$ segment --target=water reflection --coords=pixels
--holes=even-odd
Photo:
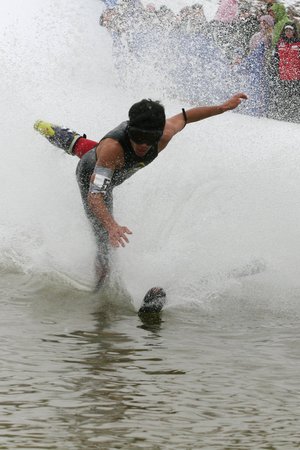
[[[148,409],[149,405],[147,399],[152,393],[152,387],[145,370],[149,365],[161,363],[161,358],[151,355],[153,344],[153,334],[150,335],[151,346],[144,345],[148,335],[134,334],[138,331],[136,315],[130,315],[126,318],[130,327],[130,333],[115,331],[122,319],[116,311],[102,306],[90,315],[94,324],[94,329],[91,333],[84,330],[76,330],[66,335],[56,335],[63,345],[66,341],[78,347],[80,355],[84,350],[84,356],[78,357],[78,350],[76,358],[70,356],[64,360],[65,364],[75,366],[75,371],[64,386],[67,392],[59,401],[63,409],[63,413],[59,415],[59,419],[68,424],[68,433],[76,445],[80,436],[80,445],[87,449],[96,443],[101,444],[101,448],[110,448],[119,444],[120,448],[123,442],[134,443],[136,438],[127,438],[131,431],[130,417]],[[155,335],[155,347],[160,346],[159,336]]]
[[[130,415],[132,410],[145,409],[144,397],[148,395],[143,380],[143,371],[153,360],[150,353],[153,347],[153,334],[150,333],[151,346],[144,345],[148,334],[138,328],[139,321],[136,315],[129,309],[124,317],[125,307],[116,308],[113,300],[109,305],[106,298],[98,299],[66,290],[59,292],[64,295],[60,298],[55,289],[39,289],[40,298],[32,298],[32,280],[26,284],[22,282],[23,295],[17,295],[15,302],[5,302],[1,322],[1,340],[7,344],[1,351],[1,358],[5,367],[2,372],[0,401],[2,406],[1,436],[8,448],[24,448],[24,446],[43,448],[62,448],[60,443],[67,441],[70,448],[94,448],[95,442],[105,444],[124,442],[122,436],[128,434],[128,427],[123,427],[122,423]],[[155,335],[156,347],[160,345],[159,337]],[[161,358],[155,357],[155,363],[161,362]],[[118,428],[117,436],[111,431]],[[117,330],[125,327],[122,332]]]
[[[284,315],[268,308],[263,309],[239,299],[225,298],[209,310],[166,310],[158,320],[142,321],[132,309],[126,307],[126,300],[115,295],[109,300],[67,289],[40,287],[35,297],[32,280],[28,285],[15,281],[14,286],[23,286],[13,299],[8,297],[12,292],[4,288],[8,296],[1,298],[0,335],[1,372],[0,389],[1,416],[0,433],[2,447],[11,450],[27,448],[50,449],[129,449],[214,448],[218,449],[231,448],[297,448],[294,437],[299,427],[297,395],[299,364],[299,354],[297,344],[299,340],[298,323],[299,314],[288,312]]]
[[[147,314],[143,314],[139,315],[139,318],[142,323],[139,327],[145,330],[150,331],[152,332],[158,336],[162,326],[163,322],[163,313],[159,313],[159,314],[155,313],[153,314],[145,313]]]

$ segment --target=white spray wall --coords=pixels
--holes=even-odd
[[[168,290],[170,305],[195,302],[245,283],[250,277],[239,277],[257,271],[262,273],[253,276],[266,295],[275,295],[270,286],[283,289],[285,297],[293,296],[299,285],[299,239],[298,224],[300,219],[299,154],[300,131],[297,125],[228,113],[187,127],[151,165],[138,173],[115,191],[115,215],[120,224],[128,226],[133,232],[128,247],[115,251],[116,269],[137,305],[148,287],[160,284]],[[0,45],[1,81],[1,139],[2,163],[0,167],[1,184],[0,205],[0,264],[2,269],[38,273],[61,273],[91,286],[94,254],[93,238],[82,208],[74,173],[77,161],[57,150],[33,131],[32,123],[39,118],[70,126],[96,140],[127,117],[128,108],[135,101],[145,97],[162,98],[168,115],[176,114],[184,105],[181,101],[165,99],[162,78],[154,84],[148,81],[156,75],[145,71],[144,83],[124,89],[119,87],[111,55],[111,41],[105,29],[99,27],[98,20],[103,4],[97,0],[46,0],[42,2],[27,0],[25,10],[21,0],[13,0],[0,6],[3,34]]]

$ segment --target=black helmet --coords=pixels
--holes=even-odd
[[[153,144],[158,141],[162,136],[166,120],[164,108],[158,101],[154,101],[150,99],[144,99],[132,105],[129,111],[129,117],[128,132],[130,139],[137,143],[144,143]]]

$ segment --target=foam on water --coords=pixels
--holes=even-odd
[[[115,215],[120,224],[128,226],[133,232],[129,246],[114,252],[116,272],[137,304],[148,288],[161,284],[167,291],[170,305],[195,303],[227,291],[236,292],[244,286],[248,294],[252,288],[256,296],[269,297],[280,291],[280,298],[292,298],[299,287],[299,238],[298,225],[300,218],[299,155],[300,126],[228,113],[187,127],[153,163],[115,190]],[[32,130],[32,123],[39,118],[66,125],[97,139],[127,117],[128,107],[142,97],[162,98],[169,116],[180,111],[183,102],[166,98],[163,78],[146,69],[138,86],[120,86],[113,64],[110,37],[97,23],[103,4],[96,0],[61,1],[44,0],[42,9],[38,0],[28,0],[25,11],[20,0],[12,0],[7,4],[1,4],[0,9],[4,30],[0,45],[0,63],[5,72],[1,84],[1,146],[2,152],[0,210],[0,266],[40,274],[60,273],[84,285],[92,285],[95,250],[88,222],[84,215],[74,173],[77,161],[55,149]]]

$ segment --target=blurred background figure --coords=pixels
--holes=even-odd
[[[278,98],[277,104],[278,114],[278,118],[288,121],[300,122],[300,45],[300,41],[296,26],[294,23],[287,23],[284,27],[275,50],[275,62],[276,60],[279,79],[278,90],[277,94]]]
[[[250,49],[249,53],[240,63],[238,71],[246,76],[246,85],[244,88],[247,92],[249,96],[249,104],[244,109],[245,112],[251,115],[262,117],[268,115],[269,105],[269,86],[268,67],[269,53],[272,43],[272,33],[274,25],[274,19],[269,15],[260,16],[260,30],[251,37],[249,44]]]
[[[281,3],[273,3],[271,7],[268,10],[268,14],[270,14],[273,18],[275,23],[274,26],[272,42],[273,49],[275,47],[280,37],[280,36],[285,24],[289,22],[290,20],[286,11],[286,10],[285,6]]]
[[[219,6],[215,15],[214,20],[221,22],[227,23],[231,23],[232,21],[236,19],[238,12],[238,1],[236,0],[221,0]]]

